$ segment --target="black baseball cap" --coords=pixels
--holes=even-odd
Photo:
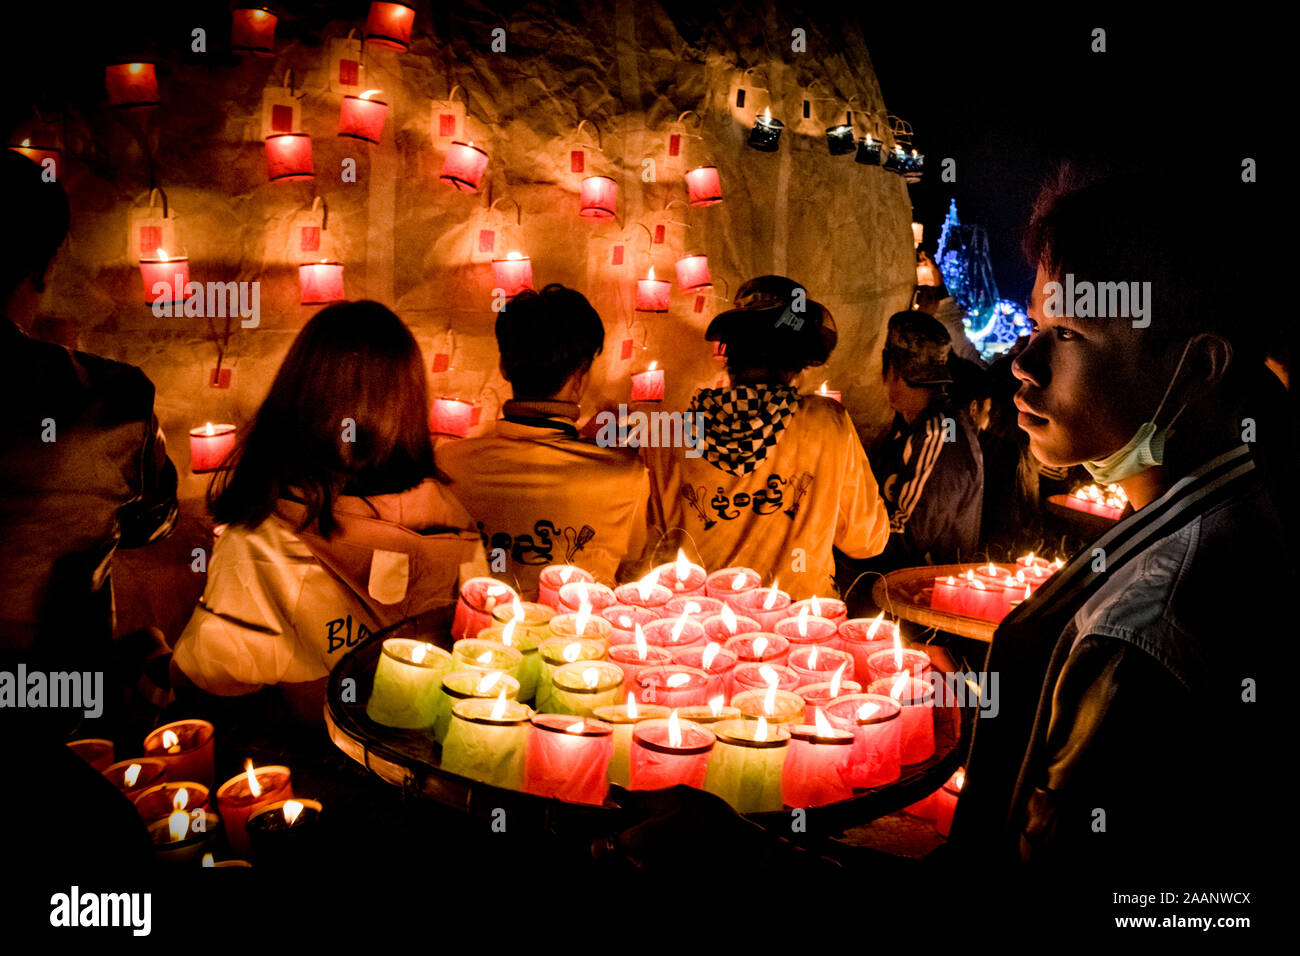
[[[825,306],[807,297],[805,287],[786,276],[765,275],[748,280],[740,286],[733,300],[733,308],[716,315],[706,330],[705,340],[729,343],[740,340],[763,341],[775,348],[796,350],[813,363],[825,362],[836,345],[837,331],[833,317]]]

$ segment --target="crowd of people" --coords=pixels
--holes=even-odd
[[[348,647],[338,623],[372,632],[446,608],[465,576],[489,572],[532,597],[542,566],[571,562],[606,582],[634,579],[681,545],[709,569],[746,565],[792,593],[861,597],[860,576],[902,567],[1008,557],[1048,534],[1040,499],[1079,468],[1126,489],[1130,511],[1000,627],[985,669],[1001,671],[1002,716],[977,725],[952,845],[1028,861],[1182,853],[1191,812],[1159,798],[1173,778],[1255,719],[1241,693],[1282,633],[1279,607],[1255,606],[1257,641],[1225,642],[1235,625],[1228,595],[1289,593],[1290,559],[1245,562],[1245,554],[1287,555],[1285,483],[1296,476],[1288,342],[1222,305],[1240,275],[1174,229],[1153,226],[1178,212],[1171,191],[1117,176],[1046,190],[1030,224],[1028,250],[1039,271],[1030,312],[1034,333],[987,367],[951,319],[944,290],[922,289],[916,307],[889,317],[880,356],[860,356],[861,376],[879,375],[895,417],[878,447],[865,451],[851,417],[834,399],[800,392],[800,374],[827,361],[838,340],[832,313],[795,279],[767,274],[747,281],[704,337],[724,344],[728,385],[698,390],[687,409],[705,422],[692,447],[619,448],[584,434],[583,398],[605,335],[602,319],[578,291],[555,285],[514,297],[495,322],[501,370],[514,395],[482,436],[435,442],[429,433],[426,365],[411,330],[385,305],[366,301],[328,305],[305,324],[207,496],[219,529],[201,600],[172,650],[172,691],[192,707],[274,691],[299,722],[319,723],[325,680]],[[177,479],[158,426],[152,385],[138,369],[28,337],[48,268],[69,226],[67,199],[20,156],[3,156],[6,204],[29,240],[4,259],[3,483],[0,487],[0,634],[6,663],[48,670],[113,670],[109,573],[115,548],[142,546],[167,534],[176,514]],[[1150,276],[1162,311],[1150,328],[1047,308],[1045,286],[1067,273],[1096,280]],[[5,714],[7,733],[32,755],[67,736],[56,715]],[[1205,804],[1228,806],[1240,778],[1198,776]],[[1107,807],[1115,840],[1096,840],[1094,808]],[[65,760],[58,771],[81,787],[106,787]],[[1217,853],[1241,837],[1235,825],[1215,828]]]

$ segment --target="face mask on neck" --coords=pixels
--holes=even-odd
[[[1177,379],[1191,344],[1191,339],[1186,344],[1177,366],[1151,420],[1143,423],[1128,443],[1103,459],[1083,462],[1083,466],[1097,483],[1111,484],[1125,480],[1163,462],[1163,454],[1166,441],[1173,433],[1173,425],[1188,403],[1183,403],[1164,429],[1158,429],[1155,423]]]

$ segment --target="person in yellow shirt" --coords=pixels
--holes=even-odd
[[[768,275],[749,280],[739,289],[732,309],[716,316],[706,331],[706,340],[725,343],[730,387],[703,389],[691,400],[690,413],[703,413],[703,431],[688,448],[649,448],[646,453],[651,476],[650,521],[652,532],[671,548],[690,542],[709,571],[731,566],[749,566],[796,597],[835,595],[833,548],[860,559],[881,553],[889,537],[889,520],[865,454],[849,416],[837,401],[817,395],[800,395],[792,383],[804,368],[825,363],[838,339],[830,310],[808,298],[803,287],[787,277]]]
[[[604,446],[579,436],[580,403],[594,359],[603,349],[604,327],[599,315],[579,292],[553,283],[539,293],[527,291],[515,297],[499,315],[495,326],[502,374],[512,385],[513,399],[503,405],[503,416],[485,435],[439,444],[438,464],[452,479],[452,491],[472,515],[485,547],[491,573],[529,598],[535,597],[542,568],[551,564],[573,564],[590,572],[600,583],[615,584],[624,558],[639,556],[644,546],[648,478],[634,449]]]

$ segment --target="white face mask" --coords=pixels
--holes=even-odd
[[[1117,483],[1162,463],[1165,443],[1173,433],[1173,424],[1187,406],[1186,402],[1181,405],[1167,426],[1158,430],[1155,423],[1180,372],[1192,340],[1186,343],[1177,366],[1150,421],[1144,422],[1130,440],[1118,450],[1100,460],[1082,462],[1083,466],[1097,482],[1104,484]]]

